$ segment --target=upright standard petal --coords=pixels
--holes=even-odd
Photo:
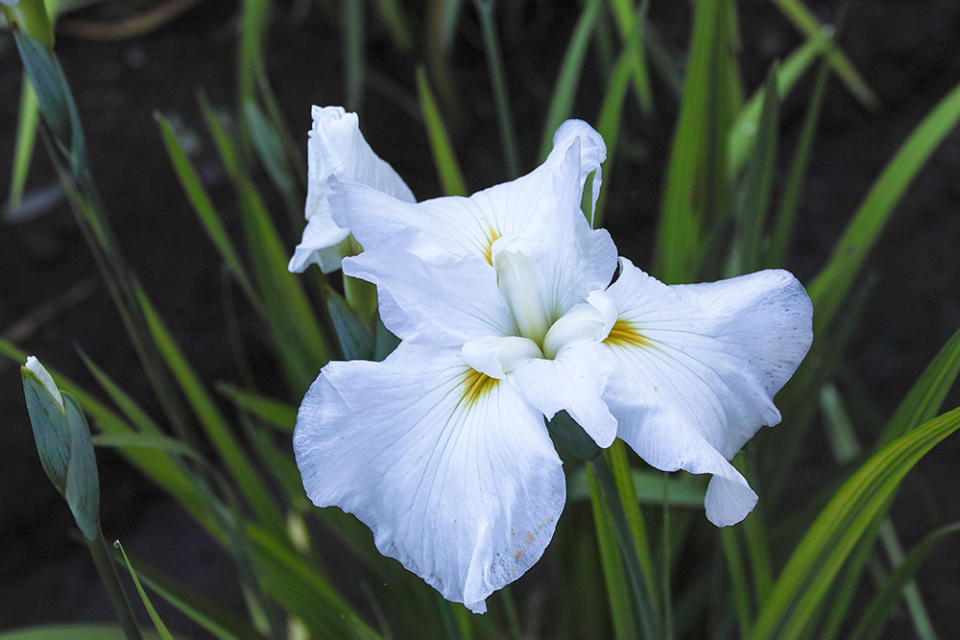
[[[429,245],[429,251],[425,251],[418,231],[408,230],[398,234],[391,241],[343,261],[344,273],[377,284],[381,319],[389,330],[405,341],[457,347],[468,341],[484,337],[509,335],[513,328],[513,321],[497,286],[496,273],[477,257],[453,254]]]
[[[584,301],[590,291],[606,289],[616,267],[616,249],[606,230],[592,230],[580,211],[583,171],[580,139],[574,136],[562,153],[556,152],[535,172],[509,184],[496,186],[467,198],[441,198],[414,204],[403,203],[367,187],[333,179],[330,199],[339,223],[350,227],[364,247],[364,253],[343,263],[346,274],[377,283],[386,326],[405,339],[420,341],[420,337],[446,336],[450,331],[423,331],[445,314],[444,307],[477,308],[480,299],[462,305],[461,297],[486,297],[486,288],[473,289],[485,267],[501,276],[508,270],[498,262],[527,264],[524,274],[532,277],[520,287],[501,286],[501,293],[523,293],[536,280],[537,297],[542,299],[542,317],[513,316],[521,335],[538,342],[543,338],[524,323],[530,319],[542,333],[571,307]],[[455,285],[462,293],[450,296],[448,281],[454,282],[449,265],[459,262],[472,265],[478,275]],[[433,292],[427,296],[416,294],[419,304],[405,304],[413,279],[421,292]],[[441,277],[411,277],[406,271],[420,271],[425,268]],[[517,259],[495,262],[495,257],[504,251]],[[509,327],[487,335],[510,335]],[[442,267],[438,266],[438,256],[445,256]],[[416,330],[419,338],[402,331]],[[463,335],[466,340],[482,337]],[[509,294],[503,299],[516,302]]]
[[[457,350],[414,346],[404,343],[383,363],[358,361],[328,363],[306,395],[299,412],[293,445],[307,494],[317,506],[337,505],[356,516],[373,530],[377,548],[423,578],[449,600],[461,602],[476,613],[485,611],[485,597],[519,577],[540,558],[553,533],[565,501],[565,484],[560,461],[549,438],[541,414],[522,399],[508,380],[494,380],[467,367]]]
[[[583,121],[570,120],[558,129],[553,150],[546,160],[532,172],[515,180],[483,190],[468,197],[445,197],[424,201],[415,205],[405,205],[375,190],[349,182],[335,180],[331,190],[333,216],[341,228],[350,228],[365,250],[370,250],[401,232],[411,229],[422,231],[425,239],[453,252],[480,257],[492,265],[492,245],[498,239],[509,235],[535,239],[546,236],[552,228],[569,229],[586,259],[581,270],[606,286],[616,266],[616,250],[606,231],[592,229],[579,208],[587,176],[598,171],[605,156],[605,148],[599,134]],[[595,199],[599,184],[597,172],[591,201]]]
[[[377,156],[367,143],[359,129],[358,118],[355,113],[348,113],[341,107],[312,107],[313,122],[308,141],[308,181],[305,214],[308,224],[289,264],[290,271],[302,272],[312,263],[317,263],[325,273],[338,269],[342,258],[353,253],[349,238],[350,230],[337,224],[331,215],[328,193],[328,181],[331,176],[337,176],[369,187],[405,202],[414,202],[414,198],[408,187],[388,163]]]
[[[797,369],[812,342],[812,305],[802,285],[788,271],[768,270],[712,283],[666,286],[621,258],[622,273],[607,292],[617,303],[618,319],[604,343],[618,360],[618,367],[608,383],[604,396],[619,424],[618,433],[645,461],[660,469],[714,474],[706,496],[707,517],[720,527],[742,521],[758,500],[746,481],[728,462],[761,425],[775,425],[781,420],[772,398]]]

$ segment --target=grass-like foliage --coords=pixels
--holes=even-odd
[[[286,270],[292,248],[277,230],[288,221],[300,228],[307,176],[302,140],[289,132],[271,88],[289,78],[267,78],[265,60],[271,21],[285,3],[257,0],[240,2],[237,101],[228,119],[199,94],[198,109],[234,191],[232,200],[212,199],[170,119],[157,112],[156,144],[163,145],[199,225],[221,258],[236,305],[250,308],[270,341],[287,393],[273,398],[254,388],[242,342],[230,328],[238,377],[224,381],[201,379],[123,255],[90,170],[89,157],[105,152],[86,143],[79,110],[53,48],[52,19],[39,1],[23,0],[5,11],[25,73],[11,183],[10,205],[19,203],[36,137],[43,142],[141,363],[162,412],[148,413],[89,353],[82,356],[99,389],[84,389],[49,367],[72,412],[60,412],[33,372],[23,375],[44,468],[92,445],[114,449],[196,521],[234,563],[247,607],[235,611],[137,560],[137,548],[105,545],[95,507],[101,488],[94,482],[61,489],[93,551],[127,637],[138,635],[134,619],[149,620],[159,637],[172,637],[151,602],[163,599],[216,638],[435,638],[608,637],[877,638],[900,599],[919,634],[933,631],[913,575],[937,543],[959,529],[946,521],[912,550],[902,550],[890,509],[904,476],[930,450],[960,427],[960,409],[940,412],[960,370],[960,330],[918,376],[893,415],[864,434],[852,424],[835,381],[863,305],[864,264],[910,184],[960,117],[960,84],[918,123],[847,219],[846,228],[808,287],[814,306],[814,347],[777,401],[784,418],[777,430],[752,443],[734,461],[762,497],[743,524],[718,530],[698,513],[706,488],[698,476],[656,473],[619,442],[591,460],[566,459],[569,506],[545,562],[550,579],[537,587],[556,617],[540,621],[526,610],[525,581],[496,593],[484,617],[444,600],[420,579],[376,551],[369,529],[337,508],[315,509],[307,500],[289,446],[299,400],[328,360],[383,359],[397,343],[377,319],[369,285],[313,268],[298,276]],[[806,40],[791,56],[771,66],[764,83],[746,96],[738,66],[739,10],[750,10],[734,0],[699,0],[692,4],[690,49],[679,56],[665,48],[643,0],[585,0],[567,38],[543,112],[540,158],[549,153],[552,133],[573,111],[592,45],[610,53],[596,125],[608,146],[604,188],[593,224],[620,216],[609,197],[635,120],[654,116],[674,123],[649,271],[667,283],[711,280],[789,263],[826,84],[832,75],[866,108],[877,105],[873,91],[838,44],[837,31],[822,26],[800,0],[772,0]],[[418,98],[425,130],[399,130],[409,144],[429,144],[444,195],[469,193],[450,129],[457,108],[450,45],[468,11],[479,23],[505,176],[524,173],[509,88],[511,67],[498,42],[501,6],[491,0],[321,3],[342,35],[346,107],[363,112],[368,21],[384,21],[394,54],[415,62],[416,73],[402,80]],[[837,471],[812,495],[782,497],[812,428],[822,424],[834,446]],[[799,137],[782,139],[780,104],[806,74],[813,80]],[[77,625],[12,632],[0,638],[121,638],[121,629]],[[116,568],[135,579],[136,594],[117,592]],[[22,364],[28,355],[12,343],[0,342],[0,354]],[[56,428],[74,434],[71,446],[49,444]],[[413,29],[415,9],[429,4],[424,30]],[[872,579],[872,600],[853,597]],[[660,89],[678,91],[677,102],[653,94]],[[93,430],[70,431],[86,414]],[[779,158],[790,169],[778,181]],[[52,366],[58,354],[40,354]]]

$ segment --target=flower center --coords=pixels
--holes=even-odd
[[[561,317],[557,318],[547,294],[549,290],[536,261],[509,238],[497,238],[492,245],[492,264],[496,270],[498,287],[514,322],[514,335],[489,337],[471,341],[463,345],[461,352],[466,362],[473,370],[491,378],[500,379],[529,360],[543,358],[553,360],[564,347],[585,341],[600,342],[607,338],[617,318],[615,303],[605,292],[598,290],[589,293],[586,301],[569,308]]]
[[[571,308],[552,325],[545,336],[542,345],[543,355],[548,359],[553,359],[562,348],[581,342],[591,341],[598,342],[606,339],[618,317],[615,304],[607,293],[597,290],[589,294],[586,302],[575,305]]]
[[[540,346],[552,322],[545,297],[546,287],[543,277],[534,260],[525,253],[504,243],[505,237],[496,241],[492,249],[493,255],[493,266],[496,268],[498,287],[511,313],[518,334]]]

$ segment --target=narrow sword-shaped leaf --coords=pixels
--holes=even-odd
[[[20,205],[32,158],[35,145],[39,114],[37,98],[26,74],[24,72],[21,88],[21,95],[15,145],[11,173],[8,201],[8,214],[18,208]]]
[[[621,38],[625,47],[630,47],[629,43],[636,41],[638,46],[632,49],[630,54],[629,73],[639,101],[644,113],[652,114],[654,107],[653,95],[643,42],[643,34],[646,12],[649,5],[649,0],[644,0],[638,12],[635,8],[633,0],[610,0],[609,4],[611,11],[614,15]]]
[[[719,530],[731,585],[733,590],[733,600],[741,637],[747,637],[752,621],[752,604],[742,553],[737,535],[737,529],[733,527],[726,527]]]
[[[140,561],[136,561],[137,573],[142,583],[152,591],[181,613],[220,640],[262,640],[263,636],[255,631],[248,622],[240,618],[220,604],[176,581]]]
[[[258,575],[266,590],[285,609],[305,622],[310,628],[326,637],[353,637],[362,640],[375,640],[380,637],[353,611],[351,607],[327,580],[305,563],[303,557],[291,551],[267,532],[253,525],[248,525],[247,533],[253,545],[253,556]]]
[[[776,74],[776,64],[770,72],[766,83],[762,113],[759,125],[759,131],[748,164],[743,186],[744,192],[741,209],[737,213],[738,223],[737,252],[738,262],[735,266],[735,273],[746,273],[759,269],[761,246],[775,169],[779,121],[779,99]]]
[[[114,547],[120,551],[125,565],[143,604],[161,640],[173,640],[173,636],[160,617],[152,603],[143,588],[135,570],[132,566],[119,540],[114,542]]]
[[[352,0],[344,0],[341,4],[341,14],[343,22],[343,50],[345,89],[345,104],[350,111],[359,112],[362,107],[364,80],[365,54],[365,3]]]
[[[142,290],[137,290],[138,299],[156,345],[197,417],[198,421],[258,517],[269,526],[283,530],[283,521],[273,499],[269,494],[242,447],[231,430],[226,420],[208,394],[198,377],[180,351],[168,330],[159,317],[152,304]]]
[[[587,0],[583,10],[575,25],[559,71],[545,119],[539,158],[541,162],[549,154],[552,144],[553,134],[563,121],[569,117],[587,49],[596,24],[601,2],[600,0]]]
[[[795,225],[796,213],[800,203],[802,187],[804,182],[825,92],[829,69],[828,59],[824,59],[821,63],[804,118],[801,131],[788,175],[787,184],[783,191],[777,213],[775,223],[766,257],[766,263],[770,268],[779,267],[785,264]]]
[[[819,335],[829,325],[852,285],[863,262],[882,231],[891,213],[916,175],[939,144],[960,120],[960,85],[956,85],[938,104],[914,131],[885,168],[857,210],[834,249],[830,259],[808,288],[808,292],[814,303],[814,334]]]
[[[728,144],[728,158],[727,165],[728,173],[732,176],[738,173],[746,161],[750,150],[753,146],[759,127],[765,93],[767,89],[764,85],[756,91],[738,113],[730,129]],[[770,69],[776,74],[777,94],[782,98],[789,93],[820,53],[822,53],[828,41],[825,37],[809,40],[790,55],[782,64]]]
[[[264,396],[254,392],[242,390],[230,384],[220,383],[216,388],[240,409],[247,412],[268,424],[289,433],[293,432],[296,420],[297,408],[291,404]]]
[[[516,141],[515,128],[505,76],[503,61],[494,19],[495,0],[473,0],[480,22],[490,79],[493,91],[500,133],[508,176],[511,180],[520,174],[520,162]]]
[[[882,511],[906,474],[927,452],[960,427],[960,407],[927,422],[894,441],[875,454],[848,480],[824,509],[798,545],[777,581],[751,632],[751,640],[774,637],[795,638],[809,621],[844,562],[869,526]]]
[[[703,0],[694,5],[694,26],[681,107],[668,160],[656,240],[654,265],[657,277],[669,283],[691,280],[702,234],[702,193],[705,189],[705,159],[711,104],[715,97],[711,94],[712,74],[716,64],[717,35],[721,0]]]
[[[833,46],[830,55],[831,66],[858,101],[869,109],[876,109],[879,105],[879,100],[844,53]],[[801,0],[771,0],[807,38],[818,38],[823,36],[826,29],[817,19]]]
[[[591,470],[586,467],[585,472],[590,495],[598,547],[602,566],[613,628],[616,638],[623,640],[638,637],[631,601],[630,589],[624,569],[623,560],[618,548],[612,519],[606,508],[599,486]]]
[[[911,388],[885,426],[875,446],[880,448],[934,416],[940,408],[948,393],[955,383],[960,372],[960,329],[958,329],[944,345]]]
[[[903,560],[867,607],[860,621],[849,636],[850,640],[870,640],[879,636],[894,609],[894,604],[904,588],[936,545],[946,536],[960,531],[960,523],[954,523],[936,529],[927,535]]]
[[[635,28],[632,36],[627,42],[611,73],[598,120],[598,130],[607,145],[607,158],[605,162],[608,167],[613,167],[615,154],[617,150],[621,116],[632,66],[634,62],[634,50],[642,45],[640,28]],[[601,192],[597,204],[593,222],[594,227],[601,227],[607,195],[610,191],[609,172],[605,187]],[[642,14],[637,15],[638,24],[642,19]]]
[[[194,482],[171,458],[162,452],[141,450],[124,450],[123,453],[132,465],[177,501],[218,541],[223,541],[223,535],[209,516],[208,505],[198,491]],[[100,432],[126,434],[137,432],[114,412],[82,388],[53,369],[49,369],[59,387],[76,398],[85,412],[92,417]],[[7,342],[0,339],[0,354],[18,362],[25,361],[26,354]]]
[[[419,98],[436,167],[442,188],[445,195],[453,195],[466,196],[468,192],[457,160],[438,107],[431,90],[425,69],[421,66],[416,69],[416,80]]]

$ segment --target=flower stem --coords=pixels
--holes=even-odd
[[[661,638],[659,619],[655,616],[650,604],[650,599],[644,588],[643,572],[633,543],[632,533],[621,500],[612,471],[603,456],[599,455],[587,461],[597,480],[613,520],[615,533],[625,565],[627,573],[635,598],[638,616],[644,632],[646,638]]]
[[[3,12],[9,23],[16,23],[29,35],[35,39],[47,49],[52,51],[54,43],[54,33],[52,24],[46,12],[43,0],[22,0],[15,8],[4,7]]]
[[[663,637],[667,640],[673,640],[673,620],[671,592],[670,526],[669,499],[669,485],[667,472],[663,472],[664,481],[662,533],[663,565],[661,574],[662,578],[661,594],[663,603],[663,617],[665,629]]]
[[[102,532],[98,527],[96,538],[86,540],[88,548],[93,558],[96,568],[125,635],[128,640],[143,640],[129,602],[119,580],[118,574]]]

